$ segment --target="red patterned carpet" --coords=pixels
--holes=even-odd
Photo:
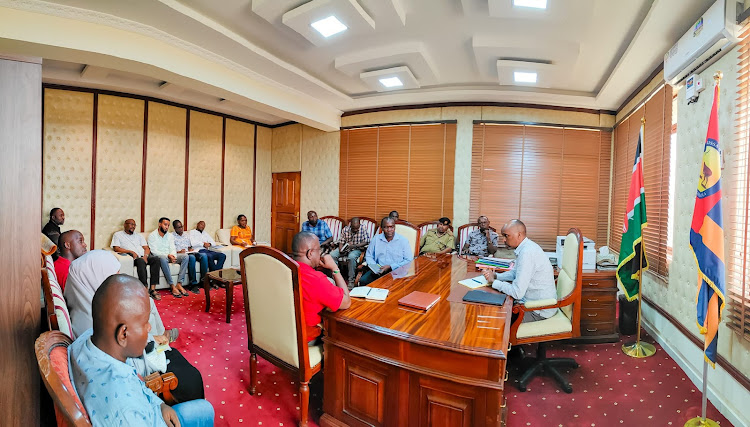
[[[620,350],[621,343],[589,345],[548,345],[548,357],[574,357],[581,366],[567,374],[574,388],[572,395],[559,390],[554,381],[545,377],[536,378],[530,384],[526,393],[519,392],[515,386],[520,370],[511,366],[507,400],[509,410],[508,423],[509,427],[526,426],[607,426],[640,424],[646,426],[682,426],[688,419],[700,414],[701,394],[674,361],[657,345],[657,354],[650,358],[637,360],[625,356]],[[249,354],[247,347],[241,288],[235,287],[232,324],[225,324],[225,297],[223,289],[212,291],[212,304],[210,312],[206,313],[203,291],[177,300],[162,290],[162,300],[156,303],[166,326],[180,328],[180,338],[173,345],[202,372],[206,389],[206,398],[215,406],[217,426],[296,426],[298,417],[298,385],[290,373],[258,358],[259,381],[256,397],[247,392],[249,380]],[[318,375],[311,384],[310,425],[315,426],[320,415],[322,403],[322,375]],[[709,402],[708,416],[724,426],[732,426]]]

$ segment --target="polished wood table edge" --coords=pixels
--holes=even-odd
[[[333,317],[333,312],[329,313],[323,313],[324,317],[329,316],[336,322],[353,326],[384,335],[392,337],[412,343],[440,349],[447,349],[466,354],[491,358],[496,359],[506,359],[507,355],[505,351],[501,350],[491,350],[484,348],[457,345],[454,343],[444,341],[434,340],[391,329],[361,321],[345,317]],[[510,327],[510,322],[506,322],[506,336],[508,335]]]
[[[464,384],[470,386],[476,386],[498,390],[504,390],[504,380],[496,381],[486,380],[444,373],[430,369],[424,368],[413,364],[400,361],[374,353],[329,337],[323,337],[324,343],[335,346],[361,356],[367,357],[394,366],[412,371],[421,374],[448,381]]]

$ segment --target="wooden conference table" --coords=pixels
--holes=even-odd
[[[504,394],[512,299],[508,298],[503,306],[463,303],[462,298],[470,289],[458,283],[461,279],[478,275],[473,263],[454,255],[442,255],[435,257],[420,256],[409,265],[413,276],[395,279],[391,273],[374,282],[369,286],[390,289],[386,302],[374,302],[354,298],[350,309],[324,314],[325,368],[323,414],[319,423],[324,426],[505,426],[506,414]],[[427,312],[411,309],[398,305],[398,300],[415,290],[441,295],[440,301]]]

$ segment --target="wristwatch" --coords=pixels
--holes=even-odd
[[[336,274],[340,274],[340,271],[339,270],[335,270],[331,273],[335,275]]]

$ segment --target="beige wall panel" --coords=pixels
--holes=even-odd
[[[314,210],[321,216],[333,215],[338,216],[339,210],[339,182],[340,140],[339,132],[325,132],[303,125],[302,132],[303,139],[302,146],[301,201],[301,218],[305,216],[307,211]]]
[[[302,124],[295,124],[272,129],[273,150],[272,157],[272,173],[301,171],[301,158]]]
[[[431,108],[385,111],[360,114],[341,118],[341,127],[402,122],[430,121],[441,120],[441,108],[437,107]]]
[[[473,121],[481,116],[481,107],[444,107],[442,111],[442,120],[457,120],[456,135],[456,145],[454,174],[453,225],[455,229],[464,224],[471,222],[469,215],[471,172],[471,158],[473,135]]]
[[[230,227],[236,224],[236,219],[239,214],[245,215],[248,219],[248,224],[252,224],[253,215],[252,208],[253,185],[254,125],[234,120],[226,119],[224,185],[224,228]]]
[[[87,243],[91,243],[91,193],[92,171],[93,117],[93,94],[89,93],[51,89],[44,89],[44,143],[43,147],[44,163],[42,222],[46,223],[49,219],[48,214],[53,207],[61,207],[67,216],[62,230],[76,229],[82,232]]]
[[[676,171],[675,178],[675,198],[673,240],[673,260],[669,268],[669,278],[667,282],[657,281],[647,274],[644,283],[644,294],[673,316],[689,330],[699,337],[696,325],[695,298],[697,287],[697,269],[689,244],[689,231],[693,212],[695,196],[707,126],[712,101],[713,73],[720,69],[724,74],[720,91],[719,119],[720,125],[720,140],[726,165],[732,165],[736,154],[733,149],[735,132],[737,48],[729,53],[701,74],[708,88],[696,103],[687,106],[684,100],[684,87],[679,91]],[[740,338],[726,327],[726,313],[719,330],[718,353],[723,356],[746,376],[750,376],[750,342]],[[729,202],[735,191],[731,167],[723,168],[722,186],[725,196],[723,207],[726,243],[728,247]],[[699,373],[701,360],[691,361]]]
[[[186,135],[186,109],[153,102],[149,102],[146,176],[144,218],[144,231],[151,231],[157,228],[159,218],[164,216],[172,219],[183,219],[184,213],[184,192]],[[186,229],[192,228],[186,225]]]
[[[186,220],[189,225],[201,220],[206,221],[206,230],[213,236],[216,230],[220,229],[221,193],[222,121],[222,117],[198,112],[190,111],[188,198],[188,212]]]
[[[615,118],[615,122],[618,122],[626,117],[635,106],[645,101],[646,96],[650,94],[654,89],[664,83],[664,75],[662,70],[641,90],[629,101],[621,108]]]
[[[272,174],[271,170],[272,148],[272,129],[258,126],[257,133],[256,187],[256,197],[255,228],[254,232],[258,241],[270,242],[271,238],[271,192]]]
[[[600,114],[599,117],[599,127],[603,127],[608,128],[614,127],[614,126],[616,122],[616,116],[611,114]]]
[[[590,113],[545,109],[506,107],[482,107],[482,113],[478,120],[516,121],[571,125],[598,127],[600,122],[599,113]]]
[[[95,248],[109,247],[113,233],[121,229],[125,219],[132,218],[139,222],[141,207],[142,161],[144,113],[144,101],[135,99],[105,95],[99,95],[97,137]]]

